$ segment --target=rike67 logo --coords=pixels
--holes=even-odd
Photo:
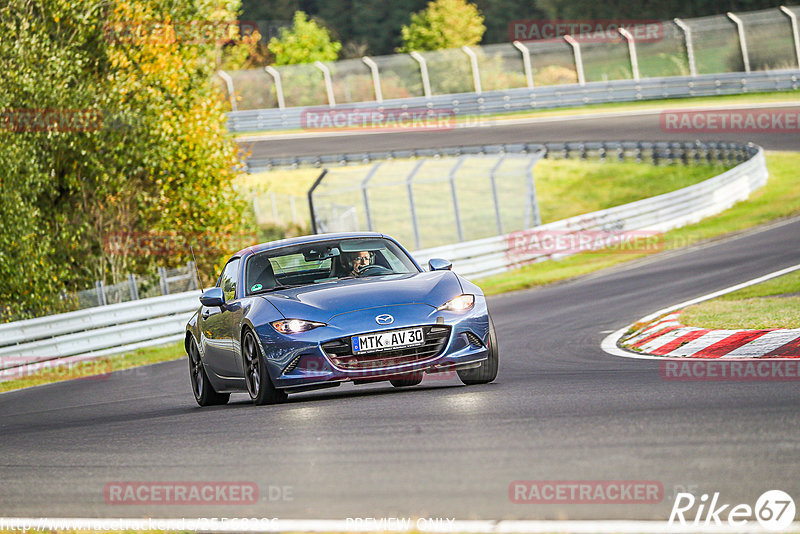
[[[757,500],[754,507],[747,504],[739,504],[735,505],[721,502],[719,492],[715,492],[709,501],[709,494],[704,494],[698,499],[694,494],[682,492],[676,495],[673,507],[669,519],[669,525],[677,524],[684,526],[724,526],[726,521],[729,527],[742,528],[754,521],[758,522],[762,528],[773,531],[786,530],[794,520],[796,511],[795,504],[791,496],[780,490],[769,490],[762,494]]]

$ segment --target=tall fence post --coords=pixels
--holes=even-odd
[[[473,79],[473,83],[474,89],[476,94],[482,94],[482,87],[480,77],[479,66],[477,56],[474,51],[469,48],[469,46],[462,46],[462,51],[468,56],[470,61]]]
[[[638,60],[634,38],[630,31],[621,27],[617,29],[619,32],[627,42],[629,53],[629,57],[632,71],[633,79],[637,81],[640,80],[640,76]]]
[[[750,73],[750,66],[749,57],[743,21],[737,16],[731,12],[727,12],[727,16],[736,24],[738,32],[742,57],[744,65],[745,72]]]
[[[794,12],[785,6],[780,6],[780,10],[789,17],[792,29],[793,38],[795,55],[798,68],[800,68],[800,36],[798,31],[798,27],[797,16]]]
[[[383,163],[379,162],[373,165],[361,183],[362,196],[365,210],[365,214],[369,231],[373,231],[374,226],[368,197],[368,183],[376,173]]]
[[[526,167],[526,174],[528,178],[526,186],[526,195],[527,199],[525,213],[525,227],[528,228],[540,226],[542,224],[541,219],[535,185],[533,169],[536,164],[545,153],[541,151],[533,155],[530,161]]]
[[[504,153],[490,171],[490,181],[494,203],[497,232],[498,235],[503,235],[502,216],[496,181],[496,174],[506,157]]]
[[[314,66],[318,68],[322,72],[326,90],[329,106],[332,108],[336,106],[335,98],[333,88],[330,70],[329,67],[320,61],[315,61]]]
[[[523,61],[523,66],[526,79],[527,87],[530,88],[534,88],[534,83],[530,55],[530,51],[524,44],[519,41],[514,41],[512,45],[521,52]]]
[[[272,213],[272,219],[276,224],[279,220],[276,195],[274,191],[271,191],[270,194]]]
[[[235,93],[234,84],[232,77],[222,70],[219,70],[217,73],[223,80],[226,84],[227,91],[228,91],[229,99],[231,106],[233,112],[238,110]]]
[[[684,35],[684,42],[686,50],[688,66],[689,66],[690,75],[694,77],[697,76],[696,64],[693,45],[693,41],[691,28],[683,21],[678,18],[673,18],[674,22],[683,33]]]
[[[95,283],[96,294],[97,298],[98,306],[103,306],[107,304],[104,288],[104,284],[102,280],[97,280]]]
[[[368,56],[363,56],[362,61],[370,68],[374,89],[375,97],[377,102],[382,102],[383,100],[382,91],[380,82],[380,78],[379,69],[377,63]]]
[[[318,229],[315,211],[313,201],[313,192],[321,182],[325,176],[328,172],[327,168],[323,170],[307,192],[307,196],[309,207],[312,234],[318,234]]]
[[[421,78],[422,80],[424,95],[427,98],[431,98],[431,90],[428,70],[426,61],[420,53],[416,51],[412,51],[410,55],[419,65]]]
[[[136,282],[135,275],[131,273],[128,276],[129,288],[130,292],[131,300],[139,300],[138,287]]]
[[[464,238],[463,229],[457,195],[457,190],[455,182],[455,177],[459,169],[464,163],[466,156],[460,156],[457,161],[451,169],[449,173],[449,180],[450,184],[452,201],[454,209],[455,225],[456,223],[457,234],[459,242],[463,242]]]
[[[265,70],[273,79],[275,85],[276,93],[278,104],[279,109],[285,109],[285,102],[280,72],[275,68],[271,66],[266,66]]]
[[[414,177],[425,162],[422,158],[415,166],[407,177],[405,182],[406,184],[409,203],[416,250],[422,249],[421,241],[413,192],[412,182]]]
[[[572,46],[575,65],[578,78],[578,83],[583,86],[586,83],[585,78],[581,50],[579,42],[574,39],[571,35],[565,35],[564,40]]]
[[[158,270],[160,282],[160,288],[163,295],[169,295],[169,289],[166,271],[165,267],[158,267]]]

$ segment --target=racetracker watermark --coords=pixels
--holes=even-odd
[[[664,495],[663,483],[657,481],[635,480],[579,480],[557,481],[518,481],[510,482],[508,489],[509,500],[516,504],[648,504],[662,502]]]
[[[378,108],[331,108],[306,109],[301,112],[301,126],[304,130],[327,131],[341,131],[364,130],[378,132],[402,131],[411,130],[436,131],[448,131],[454,129],[456,122],[455,110],[449,109],[407,108]]]
[[[110,505],[243,505],[256,504],[259,500],[259,489],[256,483],[250,482],[134,482],[112,482],[105,485],[104,490],[105,502]]]
[[[662,22],[655,20],[584,19],[529,19],[527,20],[512,20],[508,25],[509,36],[512,41],[531,41],[560,39],[566,36],[571,36],[579,40],[583,43],[615,43],[621,41],[620,29],[627,30],[637,43],[648,42],[656,42],[664,39],[664,27]]]
[[[107,42],[114,44],[139,44],[143,43],[160,44],[180,44],[193,45],[222,44],[240,40],[255,35],[259,29],[259,23],[255,21],[219,21],[203,20],[181,21],[159,20],[147,20],[141,21],[128,20],[108,23],[103,28],[103,35]]]
[[[719,110],[672,110],[662,111],[660,115],[660,126],[662,131],[669,133],[716,133],[720,132],[751,133],[767,132],[772,133],[785,133],[800,134],[800,112],[790,109],[766,108],[764,109]]]
[[[544,230],[530,229],[511,233],[507,239],[509,256],[521,259],[543,255],[566,254],[573,254],[589,252],[641,253],[662,251],[664,245],[663,234],[659,232],[640,230]]]
[[[103,112],[95,109],[60,109],[29,108],[25,109],[8,109],[0,111],[0,131],[20,133],[25,132],[84,132],[100,130],[103,126]]]
[[[684,526],[726,526],[733,528],[746,528],[750,530],[746,525],[756,520],[763,529],[775,531],[788,529],[795,517],[796,511],[795,504],[791,496],[782,490],[769,490],[758,497],[753,507],[748,504],[732,505],[721,501],[719,492],[715,492],[712,497],[708,494],[702,494],[698,499],[693,493],[679,493],[676,497],[669,518],[669,525],[677,524]],[[691,514],[696,504],[697,510]]]
[[[795,381],[800,380],[800,359],[794,360],[737,360],[703,359],[686,361],[668,360],[660,362],[660,374],[663,380],[691,381]]]
[[[33,379],[40,379],[45,382],[78,379],[108,379],[112,370],[112,363],[110,358],[106,357],[92,359],[72,360],[52,359],[52,356],[2,356],[0,360],[0,380]]]
[[[246,231],[232,232],[211,232],[179,233],[175,231],[165,231],[163,232],[114,232],[105,235],[103,239],[103,248],[105,253],[110,255],[131,256],[170,256],[186,252],[192,245],[196,250],[211,251],[227,251],[243,249],[257,243],[259,239],[255,233]]]

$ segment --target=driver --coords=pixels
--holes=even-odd
[[[365,267],[371,264],[371,255],[369,251],[361,251],[357,252],[343,254],[347,271],[345,276],[360,276],[360,271]]]

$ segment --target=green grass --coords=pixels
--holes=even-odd
[[[693,306],[683,311],[680,317],[683,324],[707,328],[734,329],[745,328],[759,329],[764,328],[800,328],[800,270]]]
[[[749,199],[738,203],[725,212],[691,225],[665,233],[662,247],[666,250],[684,247],[698,242],[751,228],[771,221],[800,213],[800,181],[797,176],[800,165],[800,154],[785,152],[767,152],[767,163],[770,173],[770,178],[766,186],[753,193]],[[505,273],[476,281],[488,295],[534,287],[564,280],[623,263],[655,253],[655,251],[632,254],[624,254],[606,251],[580,254],[559,260],[537,263]]]
[[[711,106],[753,104],[765,104],[791,101],[796,99],[800,90],[788,91],[700,97],[693,97],[613,103],[591,104],[583,106],[576,106],[553,109],[543,109],[519,111],[488,115],[457,117],[456,124],[486,124],[508,120],[532,118],[544,118],[598,113],[653,110],[709,105]],[[234,138],[244,140],[249,137],[261,137],[269,135],[284,135],[294,133],[307,133],[308,130],[267,130],[252,132],[235,133],[229,134]]]
[[[73,379],[87,379],[92,376],[99,380],[102,375],[112,372],[186,357],[182,342],[178,342],[168,345],[144,348],[120,355],[107,356],[73,365],[57,367],[42,370],[30,375],[6,381],[0,383],[0,392],[9,391],[39,385]]]

